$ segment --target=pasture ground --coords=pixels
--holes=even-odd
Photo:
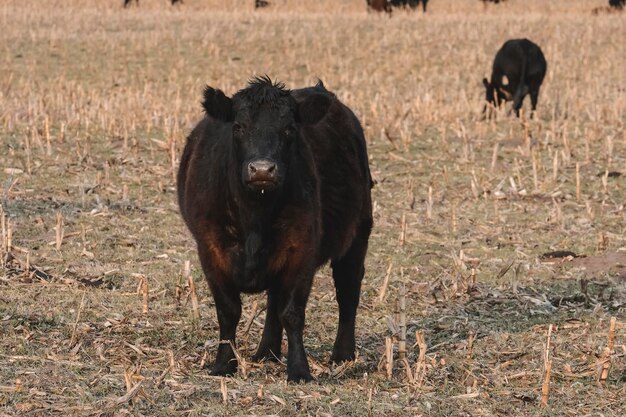
[[[3,0],[0,4],[0,175],[3,227],[0,278],[0,416],[625,416],[626,410],[626,165],[625,14],[590,14],[604,0],[521,0],[484,8],[479,1],[433,0],[427,14],[397,12],[391,17],[366,13],[363,0],[320,1],[273,0],[269,9],[254,13],[251,1],[185,0],[185,6],[171,8],[165,0],[141,0],[141,6],[123,10],[119,1]],[[212,301],[197,262],[194,246],[176,210],[174,172],[187,132],[201,116],[200,95],[205,83],[234,94],[253,75],[270,74],[294,88],[313,84],[318,77],[359,115],[365,127],[374,178],[375,221],[357,324],[358,360],[344,367],[328,367],[337,314],[329,269],[319,271],[310,300],[305,340],[316,381],[306,385],[287,384],[284,364],[245,364],[246,375],[225,379],[209,377],[201,366],[212,361],[217,341],[217,322]],[[490,121],[480,120],[483,101],[482,77],[488,75],[493,55],[507,38],[528,37],[541,46],[549,62],[537,119],[507,117],[506,110]],[[389,379],[382,363],[386,341],[397,326],[396,307],[401,288],[406,288],[409,375],[398,363]],[[246,295],[238,349],[245,361],[253,353],[262,329],[264,298]],[[553,324],[547,355],[551,364],[548,406],[540,408],[548,328]],[[548,259],[543,254],[564,249],[585,257]],[[189,259],[196,290],[193,294],[182,271]],[[612,351],[607,351],[611,316],[617,318]],[[415,333],[423,334],[427,348],[420,360]],[[604,362],[611,365],[605,382],[597,381]],[[193,295],[197,295],[199,319],[194,318]]]

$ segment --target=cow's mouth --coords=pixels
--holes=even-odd
[[[249,187],[253,190],[258,192],[263,193],[275,190],[277,187],[277,185],[275,181],[267,180],[257,180],[253,181],[248,181],[247,183]]]

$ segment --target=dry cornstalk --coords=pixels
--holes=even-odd
[[[26,260],[24,268],[24,274],[27,278],[29,276],[30,270],[30,252],[26,252]]]
[[[470,331],[468,336],[467,349],[467,353],[466,357],[467,359],[471,359],[472,357],[473,349],[473,345],[475,338],[475,333],[472,331]]]
[[[59,211],[57,211],[56,216],[56,228],[55,226],[56,238],[55,240],[56,244],[56,250],[60,250],[63,241],[64,235],[64,223],[62,213]]]
[[[493,173],[495,170],[497,162],[499,147],[499,142],[496,142],[494,145],[492,156],[491,165],[491,172]]]
[[[426,206],[426,211],[427,217],[428,219],[432,219],[433,201],[433,190],[432,186],[429,186],[428,191],[428,200]]]
[[[540,408],[545,408],[547,404],[549,398],[550,380],[551,374],[552,360],[550,354],[550,342],[552,330],[553,327],[551,323],[548,329],[547,340],[544,353],[544,368],[543,375],[542,392],[540,404]]]
[[[12,248],[12,231],[11,222],[7,220],[6,228],[7,226],[6,237],[6,245],[5,249],[7,253],[11,252]]]
[[[7,235],[6,222],[6,218],[3,206],[0,203],[0,225],[1,229],[0,252],[0,262],[2,267],[4,267],[5,260],[5,256],[8,252],[7,245]]]
[[[117,407],[122,404],[126,403],[134,398],[142,387],[143,381],[140,381],[135,385],[123,396],[111,401],[107,404],[106,408],[113,408]]]
[[[607,136],[607,169],[610,169],[612,164],[613,148],[613,139],[611,135]]]
[[[581,192],[580,187],[580,164],[578,161],[576,164],[576,200],[579,201],[580,201]]]
[[[148,281],[146,277],[142,277],[142,290],[143,302],[142,311],[143,315],[148,314],[149,292],[149,288]]]
[[[183,276],[179,274],[175,288],[175,298],[176,310],[180,309],[181,305],[182,287],[182,281],[181,283]]]
[[[50,136],[49,127],[49,120],[47,115],[44,120],[44,130],[46,141],[46,152],[48,156],[51,156],[52,151],[51,150]]]
[[[77,312],[76,319],[73,328],[70,340],[70,344],[69,345],[70,349],[73,348],[76,342],[76,334],[77,328],[80,318],[81,313],[83,309],[86,294],[86,290],[84,290],[79,308]]]
[[[240,375],[244,380],[247,379],[248,373],[248,368],[247,363],[245,360],[236,348],[236,347],[232,341],[228,341],[233,351],[238,364],[237,368],[240,374]]]
[[[194,281],[190,271],[190,261],[186,261],[184,273],[186,276],[189,288],[192,304],[192,312],[194,321],[197,322],[200,320],[199,305]]]
[[[406,216],[403,212],[401,220],[400,245],[400,246],[404,246],[406,237]]]
[[[417,386],[421,386],[426,373],[426,354],[427,346],[425,340],[424,333],[421,331],[416,331],[415,335],[416,337],[416,342],[414,347],[417,346],[419,350],[418,358],[416,364],[415,363],[414,379],[417,384]]]
[[[456,203],[453,202],[451,208],[451,225],[452,233],[455,234],[457,233],[457,226],[458,222],[457,217],[457,208]]]
[[[402,360],[406,361],[407,350],[406,347],[406,335],[407,328],[406,321],[406,288],[403,282],[400,287],[399,294],[398,305],[399,303],[399,329],[398,352],[398,357],[402,362]]]
[[[24,141],[25,145],[24,148],[26,155],[26,170],[29,176],[30,175],[32,174],[32,157],[31,152],[30,139],[28,135],[24,135]]]
[[[386,337],[385,342],[385,365],[387,380],[391,380],[393,372],[393,341],[392,337]]]
[[[558,177],[558,171],[559,165],[558,152],[556,152],[554,153],[553,164],[553,181],[557,181]]]
[[[614,350],[615,331],[616,323],[616,317],[611,317],[608,338],[607,346],[604,350],[602,357],[602,365],[600,369],[599,376],[599,384],[605,384],[609,374],[610,368],[612,364],[612,357]]]
[[[223,403],[224,405],[228,405],[228,393],[225,379],[226,378],[222,377],[220,379],[220,389],[222,396]]]
[[[474,288],[476,281],[476,273],[475,268],[471,268],[470,275],[468,278],[467,289],[468,294]]]
[[[175,365],[174,354],[172,350],[168,350],[168,365],[158,378],[156,379],[155,384],[157,387],[162,383],[165,378],[171,371],[175,369]]]
[[[393,265],[391,262],[388,267],[379,293],[378,302],[381,303],[384,301],[385,296],[386,292],[389,282]]]
[[[535,151],[532,151],[531,154],[532,163],[533,177],[533,181],[534,189],[536,192],[539,188],[538,181],[538,171],[536,155]]]

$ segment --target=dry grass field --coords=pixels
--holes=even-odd
[[[478,0],[432,0],[427,14],[395,12],[392,17],[367,13],[364,0],[273,0],[271,7],[255,13],[251,1],[185,0],[184,6],[171,7],[166,0],[141,0],[141,6],[122,9],[120,0],[1,0],[0,7],[0,216],[2,224],[0,278],[0,416],[626,416],[626,13],[591,15],[605,0],[515,0],[485,8]],[[328,363],[336,329],[337,308],[328,268],[318,272],[308,307],[305,342],[316,381],[310,384],[286,384],[285,364],[250,364],[264,322],[264,296],[245,296],[238,350],[244,361],[238,377],[211,378],[202,367],[213,360],[218,334],[213,302],[197,261],[195,247],[177,211],[174,175],[186,135],[202,115],[199,98],[206,83],[234,94],[253,75],[267,74],[295,88],[313,84],[319,78],[357,113],[364,125],[376,185],[373,191],[375,216],[357,324],[358,360],[338,368]],[[527,36],[543,48],[549,69],[540,95],[538,118],[516,118],[502,111],[491,121],[480,120],[484,94],[481,79],[489,74],[493,57],[505,39]],[[398,361],[398,333],[406,319],[407,361]],[[545,253],[568,250],[579,256],[549,258]],[[385,354],[389,339],[394,344],[392,368]],[[407,314],[397,314],[403,293]]]

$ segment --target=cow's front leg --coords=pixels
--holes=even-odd
[[[237,369],[237,361],[231,345],[235,346],[236,329],[241,315],[241,303],[239,291],[233,287],[231,280],[212,267],[211,260],[207,250],[199,245],[199,250],[200,260],[214,300],[216,309],[219,326],[220,340],[215,361],[210,373],[213,375],[231,375],[235,373]]]
[[[233,290],[229,288],[225,288],[214,285],[211,285],[211,289],[215,302],[220,331],[220,340],[214,365],[211,371],[211,375],[231,375],[235,373],[237,369],[237,361],[231,346],[235,346],[236,329],[241,315],[241,302],[239,292]]]
[[[309,366],[303,342],[303,333],[305,321],[305,312],[314,273],[313,268],[305,272],[295,275],[287,276],[283,282],[279,300],[279,317],[286,332],[288,343],[287,368],[288,381],[300,382],[302,381],[307,382],[313,379],[311,375]]]

